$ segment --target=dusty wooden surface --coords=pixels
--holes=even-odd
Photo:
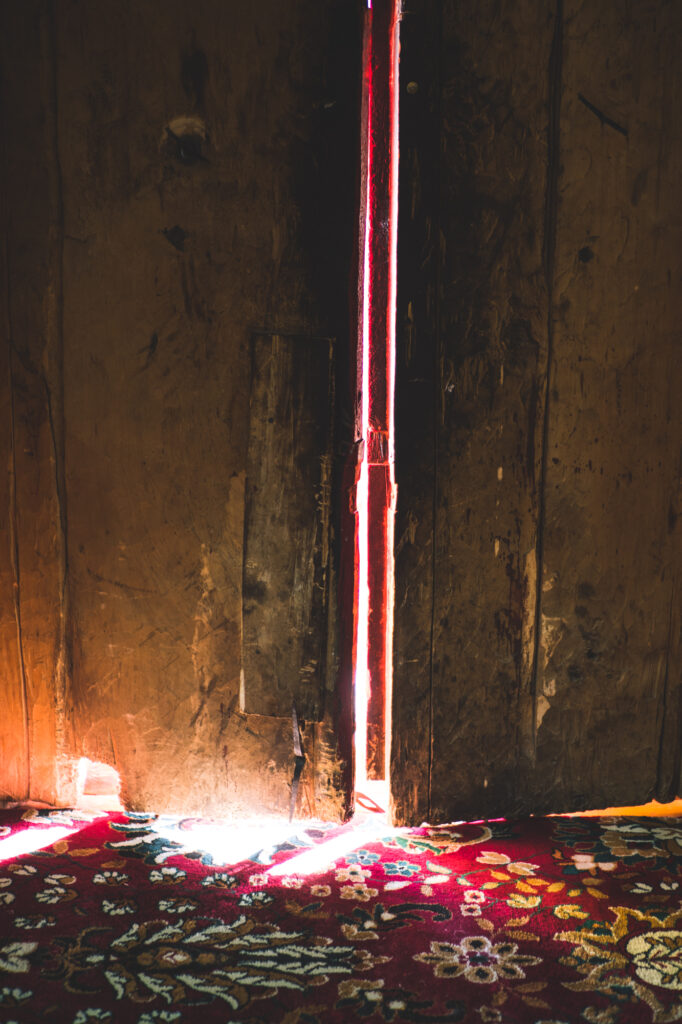
[[[559,4],[490,2],[479,5],[474,19],[462,4],[442,3],[442,89],[401,90],[404,120],[414,104],[425,103],[425,119],[436,116],[439,158],[434,172],[434,136],[420,140],[414,162],[416,208],[440,246],[438,264],[425,276],[414,270],[409,241],[399,243],[399,326],[403,350],[409,352],[412,311],[428,304],[438,335],[430,350],[436,374],[435,433],[410,434],[413,385],[408,365],[397,363],[399,481],[396,586],[396,660],[393,800],[399,821],[571,809],[668,797],[680,790],[679,499],[681,425],[679,408],[680,236],[679,162],[682,157],[681,119],[674,102],[681,74],[674,54],[682,36],[682,16],[677,5]],[[422,177],[439,180],[437,204],[420,211]],[[412,5],[413,32],[441,36],[426,20],[426,5]],[[425,593],[433,566],[433,600]],[[400,776],[401,759],[415,763]]]
[[[244,699],[242,710],[263,715],[290,716],[295,705],[297,716],[317,721],[321,717],[328,633],[330,516],[333,410],[333,345],[329,340],[256,334],[253,339],[245,501],[242,658]]]
[[[603,806],[678,795],[681,738],[679,661],[681,548],[678,518],[682,446],[680,330],[682,265],[682,119],[677,98],[682,81],[678,50],[682,37],[682,8],[654,2],[627,5],[566,3],[561,112],[561,167],[559,175],[553,306],[553,357],[551,366],[544,520],[543,594],[536,713],[538,769],[547,782],[542,805],[551,808],[559,801]]]
[[[26,41],[32,67],[20,56],[9,74],[40,108],[9,147],[47,179],[23,198],[20,170],[7,170],[12,199],[38,209],[55,195],[60,209],[42,214],[40,240],[22,231],[20,239],[26,262],[45,259],[44,238],[57,231],[45,276],[61,274],[61,337],[46,334],[64,364],[45,363],[63,391],[63,456],[51,454],[43,384],[39,375],[14,395],[33,406],[25,416],[42,448],[45,479],[34,480],[22,469],[20,486],[42,496],[39,505],[22,495],[23,522],[41,538],[26,554],[27,565],[47,545],[48,570],[36,565],[26,584],[49,596],[46,612],[60,618],[51,595],[60,581],[60,476],[64,477],[68,531],[68,626],[67,733],[60,739],[67,766],[82,753],[118,767],[129,806],[206,813],[288,809],[293,758],[290,720],[245,716],[239,710],[244,502],[249,390],[249,340],[254,330],[337,337],[340,352],[347,352],[348,265],[352,251],[354,180],[338,181],[355,143],[355,64],[328,56],[340,45],[357,43],[352,13],[337,3],[253,6],[203,2],[6,4],[4,6],[2,15],[24,31],[54,8],[55,20],[48,57]],[[336,693],[334,632],[324,682],[329,718],[304,730],[308,763],[301,783],[301,808],[308,813],[339,814],[345,798],[338,778],[348,751],[338,751],[332,726],[339,709]],[[51,284],[22,268],[35,308],[53,319]],[[39,616],[50,655],[56,648],[60,624]],[[53,110],[55,131],[49,141],[37,118]],[[22,602],[25,626],[31,607],[28,588]],[[6,591],[2,622],[12,623]],[[29,657],[40,650],[37,640],[26,645]],[[17,338],[31,332],[16,322]],[[46,677],[56,675],[44,656]]]
[[[431,608],[433,592],[433,477],[435,469],[434,429],[437,265],[439,256],[438,195],[440,52],[434,41],[439,38],[440,22],[436,5],[425,5],[404,12],[401,24],[400,89],[400,131],[398,304],[396,326],[396,434],[399,450],[395,468],[398,497],[395,530],[394,686],[392,706],[391,787],[395,815],[400,819],[426,820],[429,810],[432,715]]]
[[[64,722],[64,679],[65,549],[64,526],[61,343],[61,292],[59,159],[56,151],[55,112],[51,99],[54,73],[53,25],[48,6],[29,2],[26,6],[8,5],[3,11],[2,53],[3,229],[2,486],[2,563],[0,591],[3,665],[2,713],[0,719],[2,778],[0,795],[51,799],[58,790],[58,753]]]

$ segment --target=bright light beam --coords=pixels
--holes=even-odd
[[[267,874],[273,878],[292,875],[301,876],[324,873],[339,859],[346,856],[366,843],[395,834],[399,831],[383,824],[379,827],[361,828],[354,828],[311,849],[277,864],[268,870]]]
[[[60,826],[50,827],[30,827],[0,840],[0,863],[44,849],[65,838],[80,831],[80,827],[72,828]]]

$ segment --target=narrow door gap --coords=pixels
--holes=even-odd
[[[358,365],[361,369],[361,400],[359,414],[363,451],[357,487],[357,537],[355,713],[356,792],[361,806],[374,803],[386,810],[388,803],[392,674],[393,596],[393,527],[395,503],[394,457],[395,453],[393,395],[394,386],[397,224],[398,0],[373,0],[366,10],[364,56],[362,207],[361,309]]]

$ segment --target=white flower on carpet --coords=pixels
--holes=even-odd
[[[36,950],[38,944],[34,942],[28,943],[14,942],[6,945],[0,948],[0,969],[12,973],[25,973],[29,971],[31,965],[28,956]]]
[[[97,873],[93,877],[93,883],[103,885],[117,885],[126,884],[130,878],[127,874],[113,870],[105,870]]]
[[[502,1021],[501,1013],[498,1009],[486,1006],[482,1006],[477,1011],[482,1020],[486,1024],[497,1024]]]
[[[282,887],[298,889],[303,886],[303,881],[301,878],[294,876],[283,876],[281,879],[281,883]]]
[[[313,885],[310,890],[312,895],[317,897],[324,898],[330,896],[332,891],[330,885]]]
[[[186,913],[194,911],[197,906],[196,901],[190,898],[173,897],[169,897],[158,901],[158,907],[160,911],[170,913]]]
[[[73,885],[76,880],[75,876],[65,874],[55,873],[46,876],[45,881],[48,885],[59,886],[66,886]]]
[[[432,942],[430,946],[430,952],[414,955],[415,960],[432,965],[436,977],[445,978],[463,977],[469,982],[490,984],[500,980],[512,980],[525,978],[524,967],[537,965],[541,962],[540,958],[517,953],[518,947],[515,943],[504,942],[493,945],[488,937],[482,936],[470,936],[462,939],[460,943]]]
[[[102,902],[102,910],[109,915],[117,915],[132,914],[136,912],[137,908],[136,901],[124,899],[104,899]]]
[[[460,904],[460,913],[464,916],[472,916],[476,917],[481,916],[481,908],[479,905],[474,903],[475,904]]]
[[[254,874],[249,877],[248,882],[249,886],[254,887],[258,887],[267,885],[269,880],[267,875],[263,874]]]
[[[13,874],[21,876],[31,876],[37,874],[37,869],[33,865],[18,863],[9,866],[8,870],[10,870]]]
[[[572,859],[578,871],[592,871],[599,869],[606,871],[613,871],[617,866],[617,862],[603,861],[595,861],[592,854],[573,854]]]
[[[264,906],[274,902],[274,897],[270,894],[260,890],[242,894],[237,904],[242,907],[249,906]]]
[[[56,919],[51,916],[42,916],[22,916],[16,917],[14,921],[15,927],[26,929],[37,929],[45,927],[54,927],[56,923]]]
[[[143,1013],[139,1019],[138,1024],[156,1024],[157,1021],[161,1024],[170,1024],[181,1019],[181,1015],[179,1011],[157,1010],[154,1010]]]
[[[110,1011],[98,1008],[89,1008],[85,1010],[79,1010],[73,1020],[73,1024],[89,1024],[96,1021],[101,1022],[110,1021],[112,1016]]]
[[[633,959],[635,970],[638,976],[647,983],[667,989],[682,990],[682,932],[670,930],[657,930],[633,937],[627,944],[627,951]]]
[[[8,1005],[17,1006],[29,999],[33,995],[32,991],[25,991],[17,987],[13,988],[3,987],[0,990],[0,1005]]]
[[[484,893],[481,890],[471,890],[465,891],[464,896],[465,903],[473,903],[480,904],[484,903],[486,898]]]
[[[204,877],[200,883],[204,886],[209,886],[219,888],[233,888],[237,880],[235,875],[223,872],[216,872]]]
[[[53,885],[48,889],[42,890],[35,894],[35,899],[39,902],[53,905],[61,902],[65,902],[74,899],[76,894],[73,890],[64,888],[63,886]]]
[[[159,869],[155,869],[150,872],[149,878],[152,883],[159,884],[176,884],[186,879],[187,873],[183,870],[170,866],[165,866]]]

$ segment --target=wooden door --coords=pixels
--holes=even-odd
[[[217,0],[15,1],[2,5],[6,346],[3,357],[5,504],[10,510],[1,544],[3,701],[0,741],[4,794],[53,801],[73,800],[76,762],[82,754],[118,767],[129,807],[192,813],[288,812],[293,767],[292,704],[296,706],[306,757],[298,813],[338,818],[348,805],[350,770],[350,614],[340,616],[350,588],[339,580],[340,538],[350,525],[340,477],[353,437],[349,310],[354,253],[361,42],[360,11],[342,0],[234,4]],[[291,559],[281,550],[288,530]]]
[[[558,811],[671,798],[680,792],[681,672],[680,649],[680,481],[682,450],[680,327],[682,320],[682,113],[680,109],[682,7],[661,2],[505,0],[416,2],[405,9],[401,29],[401,161],[398,266],[396,610],[392,788],[398,821]]]

